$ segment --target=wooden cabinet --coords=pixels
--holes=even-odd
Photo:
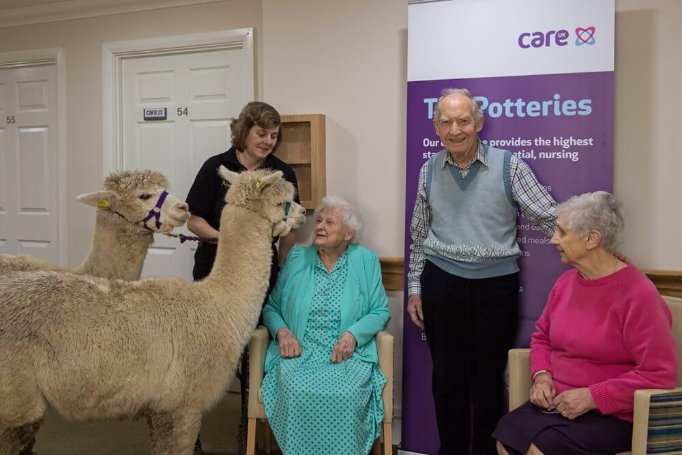
[[[325,123],[325,116],[321,114],[306,114],[304,115],[281,115],[282,122],[281,126],[282,140],[276,152],[277,156],[291,166],[296,173],[301,203],[306,209],[315,209],[326,192],[326,169],[325,150],[326,146]]]

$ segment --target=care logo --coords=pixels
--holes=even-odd
[[[576,46],[589,45],[594,45],[596,42],[594,35],[595,35],[596,29],[594,26],[584,28],[580,27],[576,27],[575,30],[576,37],[575,44]]]
[[[528,32],[521,33],[517,38],[517,42],[518,46],[524,49],[535,48],[558,47],[563,47],[570,44],[570,38],[569,31],[564,29],[552,30]],[[595,35],[596,31],[596,26],[590,26],[588,27],[575,27],[575,33],[576,37],[575,46],[589,45],[590,47],[596,43]]]

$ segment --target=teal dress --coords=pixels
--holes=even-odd
[[[328,272],[318,257],[314,266],[314,285],[312,299],[304,336],[300,340],[302,355],[296,358],[280,358],[264,379],[261,388],[266,414],[277,441],[284,455],[366,455],[370,450],[375,439],[379,437],[383,415],[382,391],[386,381],[375,363],[365,361],[355,356],[336,364],[330,361],[333,348],[341,334],[341,309],[342,297],[348,273],[348,255],[344,253],[337,261],[332,271]]]

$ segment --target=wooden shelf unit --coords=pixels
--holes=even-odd
[[[301,203],[306,209],[315,209],[326,192],[326,123],[324,114],[305,114],[301,115],[281,115],[281,129],[283,138],[276,153],[277,156],[291,166],[296,173]]]

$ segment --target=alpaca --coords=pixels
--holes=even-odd
[[[105,179],[102,191],[84,194],[77,197],[78,201],[98,208],[92,244],[88,255],[80,265],[72,269],[63,268],[32,256],[0,254],[0,274],[16,271],[55,270],[96,276],[113,279],[139,280],[146,254],[154,239],[153,232],[170,233],[174,227],[184,224],[189,215],[187,204],[176,196],[167,192],[168,182],[163,174],[150,170],[129,170],[114,172]]]
[[[294,188],[279,171],[259,170],[238,174],[222,169],[222,174],[231,184],[222,214],[216,261],[210,274],[202,282],[190,283],[177,278],[148,278],[134,283],[62,272],[40,271],[0,275],[0,403],[0,455],[15,455],[33,436],[39,426],[48,403],[64,417],[75,420],[122,418],[145,416],[150,430],[152,455],[190,455],[200,426],[202,414],[219,400],[233,375],[238,359],[259,317],[269,278],[273,234],[284,235],[304,222],[304,209],[293,202]]]

